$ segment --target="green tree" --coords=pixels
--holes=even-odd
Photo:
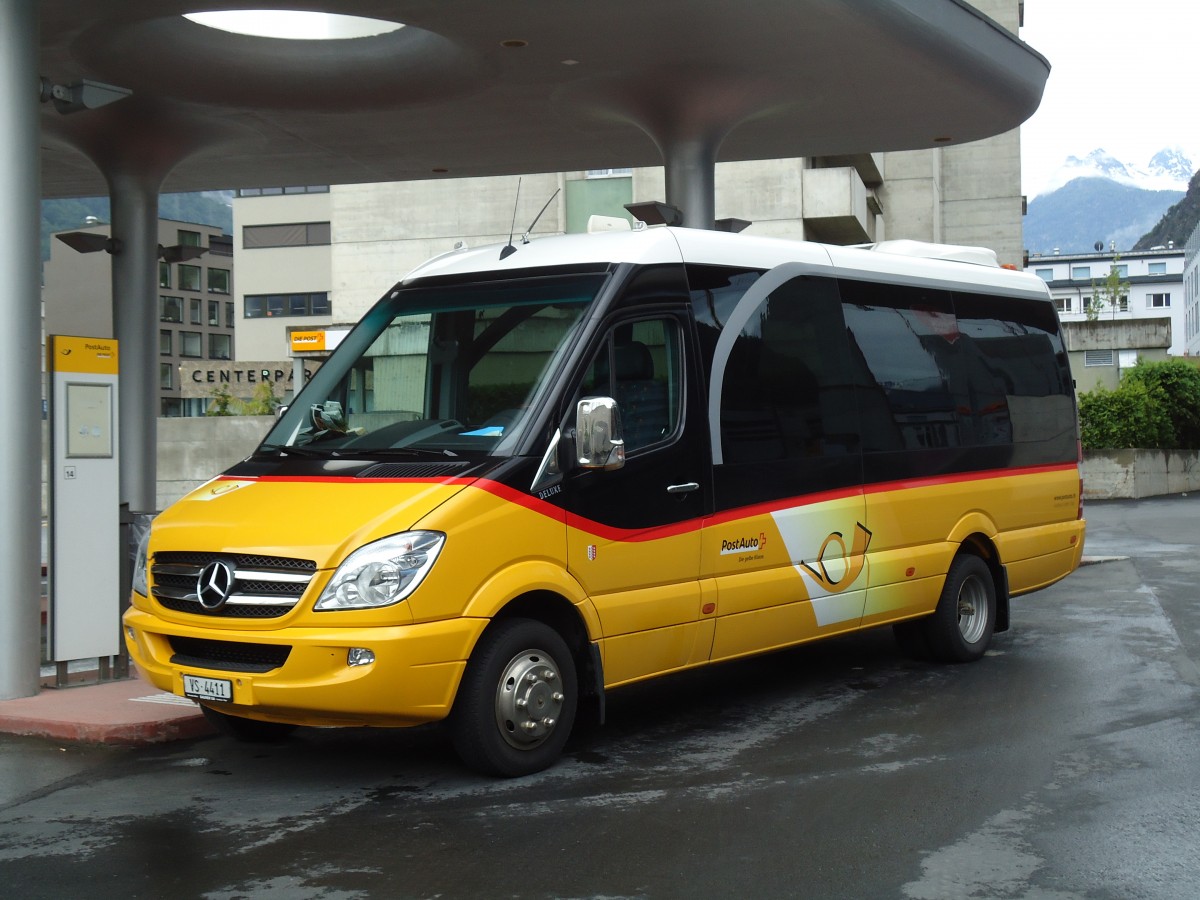
[[[241,404],[241,415],[273,415],[282,401],[276,396],[274,383],[269,381],[262,381],[256,387],[251,398]]]
[[[205,416],[231,416],[237,414],[236,409],[238,402],[230,393],[226,385],[222,384],[213,388],[209,393],[213,399],[209,404],[205,412]]]
[[[1128,299],[1130,283],[1122,277],[1120,266],[1120,255],[1116,254],[1113,258],[1108,275],[1100,281],[1092,280],[1092,286],[1093,294],[1090,302],[1085,309],[1087,321],[1095,321],[1105,308],[1115,311],[1120,307],[1122,299]]]

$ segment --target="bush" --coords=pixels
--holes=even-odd
[[[1120,450],[1129,447],[1154,448],[1170,447],[1176,441],[1170,418],[1157,393],[1141,383],[1123,381],[1114,392],[1102,386],[1079,395],[1079,432],[1084,450]]]
[[[1101,387],[1078,396],[1082,446],[1086,450],[1137,448],[1150,449],[1200,449],[1200,370],[1182,359],[1140,363],[1123,374],[1120,385],[1113,392]]]
[[[1200,369],[1180,358],[1160,361],[1139,363],[1124,375],[1123,381],[1142,384],[1152,391],[1156,391],[1164,403],[1172,424],[1174,437],[1174,447],[1178,449],[1200,449]]]

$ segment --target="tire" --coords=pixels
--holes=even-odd
[[[297,725],[257,720],[230,715],[205,705],[200,706],[205,719],[221,733],[241,742],[252,743],[275,743],[284,739],[294,731]]]
[[[562,637],[554,629],[537,620],[516,618],[496,621],[483,636],[469,659],[450,718],[450,729],[454,748],[465,765],[482,774],[509,777],[528,775],[545,769],[557,760],[570,733],[578,705],[577,675],[574,659]]]
[[[926,640],[933,658],[941,662],[958,663],[974,661],[982,657],[989,645],[996,621],[996,590],[990,569],[981,558],[968,554],[961,554],[952,562],[935,612],[923,622]]]

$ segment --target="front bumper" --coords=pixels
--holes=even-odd
[[[439,720],[448,715],[470,652],[488,622],[483,619],[458,618],[411,625],[353,628],[286,628],[271,632],[203,629],[166,621],[133,607],[124,616],[125,640],[132,660],[144,676],[159,689],[183,696],[183,676],[187,674],[232,681],[233,702],[208,704],[229,714],[257,719],[315,726],[408,726]],[[264,648],[287,659],[266,671],[245,671],[246,666],[216,660],[238,655],[239,645]],[[349,667],[346,657],[350,648],[367,648],[375,653],[374,663]],[[217,649],[210,662],[195,652],[197,646]],[[172,643],[178,637],[188,644],[188,654],[181,654]]]

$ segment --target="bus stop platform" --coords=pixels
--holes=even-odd
[[[187,699],[163,692],[137,677],[57,688],[43,688],[34,696],[0,701],[0,734],[29,736],[68,742],[126,745],[150,744],[211,734],[215,731],[204,718],[198,705]]]

